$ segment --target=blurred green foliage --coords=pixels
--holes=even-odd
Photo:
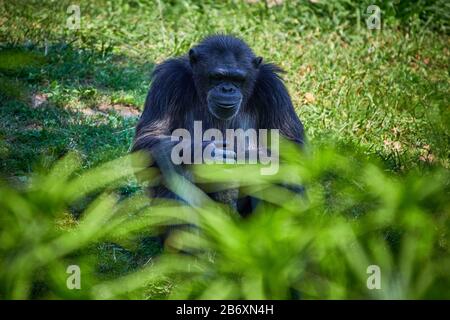
[[[448,298],[450,285],[449,208],[448,198],[450,177],[448,171],[436,170],[424,176],[416,172],[400,177],[389,175],[379,165],[341,155],[330,148],[312,151],[310,155],[302,154],[292,146],[286,145],[281,169],[275,176],[261,176],[257,165],[227,166],[225,174],[223,166],[200,166],[196,172],[197,181],[221,182],[225,186],[238,182],[251,195],[264,200],[250,218],[242,218],[228,208],[205,197],[193,185],[181,191],[180,196],[197,195],[195,205],[161,201],[154,203],[146,195],[138,193],[130,197],[117,197],[118,187],[127,183],[141,166],[139,156],[122,158],[87,171],[80,171],[80,159],[72,153],[59,162],[47,173],[35,174],[26,186],[13,188],[3,184],[0,191],[0,295],[3,299],[16,298],[191,298],[213,299],[366,298],[397,299]],[[121,254],[128,248],[136,248],[142,236],[158,235],[162,227],[181,223],[194,225],[198,228],[174,229],[166,243],[166,249],[160,254],[152,253],[148,260],[118,274],[98,268],[107,254],[110,264],[122,265]],[[69,290],[66,286],[66,268],[73,263],[81,267],[81,290]],[[381,290],[368,290],[367,285],[367,267],[377,264],[381,271]],[[306,186],[306,196],[298,196],[276,184],[287,179]],[[73,208],[81,199],[85,200],[85,210],[75,219]],[[145,171],[150,181],[156,178],[155,171]],[[104,254],[99,255],[100,246]]]
[[[269,1],[119,0],[80,1],[81,29],[67,29],[69,0],[0,1],[0,174],[3,181],[0,186],[0,298],[126,298],[149,299],[186,298],[400,298],[449,298],[449,136],[449,2],[445,0],[387,1],[282,1],[282,5],[270,6]],[[206,198],[191,185],[189,198],[202,204],[191,206],[173,202],[152,202],[133,177],[137,170],[125,156],[131,143],[136,117],[144,102],[154,65],[171,56],[182,54],[205,35],[216,32],[232,33],[245,39],[267,62],[275,62],[286,70],[285,79],[313,150],[305,156],[290,146],[283,146],[284,163],[276,176],[260,177],[258,167],[202,167],[196,170],[197,181],[241,184],[249,194],[264,200],[255,214],[244,220],[227,208]],[[175,230],[163,249],[154,236],[168,225],[181,222],[198,225],[198,229]],[[367,7],[373,4],[381,6],[382,30],[366,29]],[[79,265],[82,271],[81,290],[69,290],[66,285],[68,265]],[[382,290],[369,290],[366,285],[368,265],[377,265],[381,268]],[[276,184],[281,180],[301,183],[306,186],[307,195],[300,199]],[[155,182],[156,172],[148,171],[148,179]]]

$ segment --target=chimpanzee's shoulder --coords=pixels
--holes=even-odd
[[[170,74],[177,74],[180,76],[188,75],[192,75],[192,69],[189,62],[188,58],[185,56],[180,56],[182,57],[171,58],[164,61],[156,66],[153,72],[153,76],[166,76]]]

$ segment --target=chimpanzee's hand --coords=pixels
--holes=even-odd
[[[203,142],[203,153],[204,157],[203,162],[208,164],[217,163],[221,164],[224,163],[228,164],[232,164],[236,163],[236,153],[232,150],[227,150],[227,142],[216,140],[211,141]]]

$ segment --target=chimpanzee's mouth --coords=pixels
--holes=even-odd
[[[213,101],[216,106],[224,109],[228,109],[239,108],[240,105],[242,101],[242,97],[240,97],[236,99],[216,100],[215,98]]]
[[[237,107],[238,103],[228,103],[220,102],[216,102],[216,105],[221,108],[228,109],[232,108]]]
[[[214,102],[210,101],[213,102],[208,104],[209,111],[217,118],[221,120],[229,120],[233,118],[238,112],[240,108],[241,102],[242,101],[238,101],[233,103],[228,102],[224,103],[220,103],[216,101]]]

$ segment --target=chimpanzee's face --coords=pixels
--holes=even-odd
[[[201,53],[191,49],[190,54],[190,58],[193,69],[195,83],[198,91],[206,100],[209,112],[217,118],[221,120],[229,120],[236,116],[243,104],[247,102],[253,88],[258,67],[261,59],[238,51],[224,50],[214,50],[213,52]]]

